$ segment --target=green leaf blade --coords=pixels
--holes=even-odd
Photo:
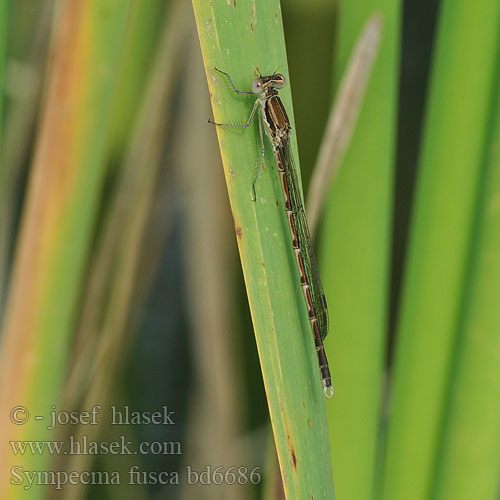
[[[256,120],[247,130],[217,129],[241,259],[280,465],[287,498],[334,498],[331,463],[326,422],[325,403],[311,329],[300,283],[284,208],[280,184],[270,146],[266,139],[265,162],[257,184],[257,200],[252,202],[252,185],[260,159],[258,125]],[[244,124],[248,118],[255,99],[234,94],[226,79],[215,71],[216,67],[229,73],[238,89],[248,90],[257,73],[272,74],[276,69],[288,76],[279,2],[256,1],[250,4],[195,1],[193,2],[215,119],[219,123]],[[280,94],[294,126],[289,84]],[[293,150],[297,158],[296,140],[293,136]]]

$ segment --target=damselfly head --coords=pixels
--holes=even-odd
[[[253,81],[251,89],[253,94],[262,94],[266,89],[271,88],[282,89],[286,84],[286,79],[284,75],[279,73],[268,76],[262,76],[258,78]]]

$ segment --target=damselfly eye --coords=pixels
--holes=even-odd
[[[263,84],[262,79],[258,78],[260,79],[255,79],[252,83],[251,89],[252,93],[259,94],[263,91]]]

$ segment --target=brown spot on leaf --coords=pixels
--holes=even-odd
[[[256,10],[255,3],[252,3],[252,4],[250,8],[250,32],[253,33],[255,29],[255,20]]]
[[[292,465],[296,471],[297,468],[297,461],[294,449],[292,446],[291,453],[291,461]]]
[[[241,238],[242,236],[242,231],[241,227],[237,226],[235,229],[236,234],[238,238]]]
[[[289,425],[288,427],[287,422],[285,422],[287,441],[289,449],[291,461],[291,464],[296,472],[297,469],[297,458],[295,452],[293,441],[289,430]]]

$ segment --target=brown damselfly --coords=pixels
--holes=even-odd
[[[259,106],[259,132],[261,147],[261,157],[257,173],[252,186],[253,200],[256,201],[256,184],[264,161],[265,149],[263,135],[263,128],[271,144],[280,178],[292,244],[314,338],[325,396],[329,398],[333,395],[331,376],[323,342],[328,332],[328,314],[326,301],[313,249],[301,194],[290,145],[291,126],[284,106],[278,94],[278,89],[282,89],[286,83],[285,77],[278,73],[268,76],[261,76],[253,81],[250,92],[237,90],[228,73],[215,69],[225,76],[237,94],[258,96],[246,124],[239,125],[210,122],[218,126],[245,129],[249,127]]]

